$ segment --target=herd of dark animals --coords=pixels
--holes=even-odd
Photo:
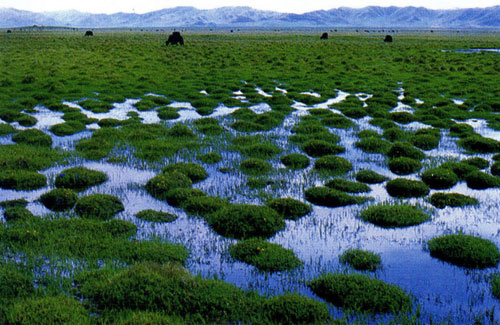
[[[181,44],[179,45],[184,45],[184,40],[180,33],[181,32],[175,31],[170,35],[169,35],[168,39],[166,42],[166,46],[170,45],[168,44],[176,45]],[[386,35],[384,41],[385,42],[393,42],[393,39],[391,35]],[[321,35],[320,39],[323,40],[327,40],[328,38],[328,34],[329,33],[325,32]],[[94,36],[93,31],[87,30],[84,35],[85,36]],[[7,33],[12,33],[12,31],[7,29]],[[233,30],[231,30],[232,34]]]

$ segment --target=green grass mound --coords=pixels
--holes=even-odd
[[[189,177],[182,173],[175,171],[165,174],[161,174],[156,176],[152,178],[146,183],[145,187],[149,194],[156,198],[160,200],[167,200],[168,192],[176,188],[191,188],[192,182]]]
[[[391,120],[385,118],[379,117],[374,117],[376,118],[372,118],[369,122],[371,125],[379,127],[383,129],[385,129],[394,128],[398,126]]]
[[[258,143],[242,147],[240,151],[246,156],[248,157],[265,159],[269,159],[281,153],[282,149],[275,145],[270,143]]]
[[[65,136],[75,134],[83,131],[86,130],[86,125],[83,123],[79,121],[69,121],[64,123],[58,124],[56,124],[50,127],[50,131],[54,134],[58,136]]]
[[[424,183],[426,183],[430,188],[435,189],[447,189],[453,187],[459,180],[457,175],[452,171],[448,169],[444,168],[433,168],[429,169],[422,173],[421,177]]]
[[[0,305],[4,302],[1,300],[9,300],[17,298],[26,297],[30,296],[35,290],[33,283],[33,277],[31,273],[26,270],[20,269],[17,265],[9,263],[5,263],[0,264]]]
[[[441,209],[447,206],[452,207],[461,207],[469,205],[475,205],[480,204],[478,200],[472,197],[457,193],[435,193],[430,196],[429,200],[432,205],[436,207]]]
[[[421,160],[425,158],[425,154],[423,152],[416,148],[411,144],[407,142],[398,142],[393,144],[387,153],[387,157],[393,158],[406,157],[418,160]]]
[[[52,146],[52,138],[47,134],[37,129],[27,129],[19,132],[12,136],[12,140],[18,144],[22,144],[35,146],[50,147]]]
[[[362,271],[374,271],[382,267],[380,255],[374,253],[369,251],[357,249],[349,249],[344,252],[339,258],[340,262],[348,265],[357,270]]]
[[[198,155],[197,158],[200,162],[207,164],[215,164],[221,161],[222,161],[222,157],[220,154],[213,152],[209,152],[209,153]]]
[[[168,99],[163,97],[155,96],[146,96],[134,105],[139,111],[146,111],[151,110],[156,107],[166,105],[171,103],[172,102]]]
[[[196,126],[197,131],[202,133],[208,136],[216,136],[222,134],[225,130],[221,125],[220,127],[218,120],[217,120],[213,118],[203,118],[201,119],[196,120],[192,123]]]
[[[405,179],[403,178],[397,178],[387,182],[386,189],[389,194],[394,197],[401,198],[422,197],[428,195],[430,190],[428,186],[424,182]]]
[[[187,126],[182,124],[176,124],[166,132],[166,135],[176,138],[193,138],[196,136],[195,135],[191,129]]]
[[[460,161],[462,162],[473,166],[479,169],[486,169],[489,165],[489,161],[485,159],[478,157],[472,157],[474,158],[470,158]]]
[[[470,125],[463,123],[456,123],[449,127],[450,132],[450,136],[463,138],[474,133],[474,129]]]
[[[163,169],[163,173],[167,174],[176,171],[186,175],[190,179],[192,183],[197,183],[204,180],[208,177],[208,173],[202,166],[195,163],[190,163],[181,162],[171,165],[167,166]]]
[[[1,201],[0,203],[0,207],[4,208],[5,209],[13,207],[26,207],[29,202],[27,200],[23,199],[15,199],[13,200]]]
[[[390,143],[378,137],[366,137],[355,143],[354,145],[358,148],[367,153],[375,153],[386,154],[390,148],[391,147]]]
[[[478,190],[491,188],[500,186],[500,180],[496,177],[480,171],[475,171],[468,174],[465,178],[468,187],[472,189],[476,189]]]
[[[341,157],[328,155],[317,159],[314,165],[314,169],[319,172],[325,174],[334,176],[339,175],[343,175],[352,170],[352,164],[347,160]]]
[[[255,316],[259,314],[263,298],[254,293],[248,293],[231,284],[219,280],[207,279],[193,276],[180,265],[171,263],[160,265],[148,263],[138,263],[128,268],[120,271],[104,270],[89,272],[78,275],[75,280],[79,284],[81,294],[87,299],[97,306],[98,310],[121,309],[125,306],[130,310],[143,311],[160,311],[167,315],[174,316],[180,316],[195,323],[233,323],[240,322],[251,323]]]
[[[490,286],[491,292],[494,297],[498,299],[500,299],[500,274],[496,273],[492,275],[490,282]]]
[[[167,192],[165,198],[168,204],[175,207],[182,207],[187,200],[192,197],[206,196],[206,193],[200,189],[180,187],[181,188],[175,188]]]
[[[266,201],[266,205],[273,209],[285,219],[296,220],[310,213],[312,209],[310,205],[294,199],[290,198],[277,198],[279,199],[274,199],[267,202]]]
[[[431,219],[431,217],[416,206],[407,204],[400,204],[396,205],[386,204],[377,204],[367,208],[360,213],[359,217],[363,220],[384,228],[390,228],[407,227],[420,224]]]
[[[153,210],[151,209],[146,209],[148,210],[143,210],[134,215],[138,218],[142,220],[153,222],[171,222],[175,221],[178,217],[175,215],[168,213],[160,211]]]
[[[37,173],[37,172],[21,170],[4,170],[0,172],[0,188],[7,189],[22,191],[29,191],[37,189],[44,187],[47,183],[47,179],[45,175]]]
[[[411,297],[398,287],[370,277],[365,275],[357,274],[351,274],[347,275],[341,274],[326,274],[321,277],[311,280],[307,284],[315,294],[336,306],[347,309],[363,312],[374,313],[402,313],[410,312],[412,308]]]
[[[496,161],[498,162],[493,163],[490,169],[491,174],[495,176],[500,176],[500,161]]]
[[[472,153],[497,153],[500,149],[500,144],[497,140],[482,137],[477,135],[472,135],[474,136],[469,136],[461,139],[456,142],[461,147]]]
[[[113,107],[111,104],[92,99],[88,99],[78,103],[80,106],[87,110],[89,110],[94,113],[105,113],[110,111]]]
[[[384,129],[383,134],[383,138],[384,138],[392,142],[398,141],[402,141],[406,140],[410,138],[410,134],[406,131],[404,131],[398,127],[394,127],[396,128],[392,128]]]
[[[343,129],[347,129],[351,128],[355,126],[355,123],[348,118],[345,117],[339,114],[334,114],[332,115],[321,119],[321,124],[327,127],[334,128]]]
[[[260,239],[252,238],[240,242],[229,247],[229,252],[232,257],[237,260],[254,266],[261,271],[268,272],[276,272],[296,269],[303,264],[296,256],[292,250],[283,248],[281,245],[270,243]]]
[[[250,177],[247,179],[246,186],[247,186],[251,189],[262,189],[266,187],[275,183],[274,181],[266,177]]]
[[[406,157],[396,157],[398,158],[393,158],[389,160],[388,165],[390,170],[394,173],[398,175],[407,175],[412,174],[418,171],[422,168],[422,163],[418,160]]]
[[[397,123],[406,124],[410,123],[416,120],[415,116],[413,114],[406,112],[393,112],[395,113],[390,113],[390,118]]]
[[[106,118],[98,121],[97,124],[102,128],[111,128],[119,126],[123,123],[123,121],[115,119],[110,118]]]
[[[55,186],[59,188],[66,188],[73,189],[78,191],[82,191],[90,187],[98,185],[104,183],[108,178],[106,174],[102,172],[94,170],[79,166],[80,167],[75,167],[64,170],[56,177],[55,182]]]
[[[33,171],[46,169],[55,163],[62,160],[63,156],[60,152],[48,148],[14,144],[15,145],[0,145],[0,170],[8,170],[6,169],[19,170],[23,169],[26,170]]]
[[[411,137],[410,141],[414,146],[423,150],[429,150],[437,148],[439,144],[440,139],[440,135],[424,134],[418,134]]]
[[[468,174],[472,173],[473,172],[478,171],[478,168],[472,165],[467,164],[462,162],[451,161],[447,161],[439,165],[438,168],[444,168],[448,169],[452,171],[458,176],[459,180],[464,180]]]
[[[385,182],[388,178],[375,172],[371,170],[361,170],[356,173],[355,177],[358,182],[370,184],[379,184]]]
[[[326,183],[325,186],[333,189],[349,193],[366,193],[371,191],[371,188],[367,185],[363,183],[350,181],[343,179],[338,178],[334,178]]]
[[[312,140],[305,142],[302,146],[303,151],[312,157],[321,157],[327,155],[332,155],[339,154],[345,152],[345,148],[336,144],[334,144],[321,140]]]
[[[4,217],[7,222],[26,221],[30,221],[37,217],[33,215],[31,211],[24,207],[18,206],[14,207],[9,207],[5,209],[4,213]]]
[[[276,324],[327,324],[331,322],[331,317],[329,313],[327,305],[316,300],[301,296],[297,294],[292,294],[288,293],[283,295],[270,298],[266,300],[263,306],[263,311],[271,323]]]
[[[371,130],[365,129],[367,130],[363,130],[357,133],[356,134],[357,137],[361,139],[366,138],[380,138],[381,136],[377,131]]]
[[[116,214],[124,210],[124,206],[118,197],[112,195],[104,194],[94,194],[86,196],[79,199],[75,207],[75,212],[83,218],[88,218],[92,219],[105,220],[111,219]]]
[[[269,173],[270,172],[272,167],[271,164],[261,159],[257,158],[251,158],[241,162],[240,166],[240,170],[245,174],[255,176]]]
[[[198,215],[203,217],[207,217],[213,215],[218,211],[222,209],[228,205],[228,201],[217,197],[201,195],[196,195],[187,198],[182,204],[185,211],[191,214]]]
[[[82,304],[76,300],[63,295],[57,296],[43,296],[30,298],[16,302],[11,309],[8,316],[10,324],[64,324],[87,325],[91,324],[91,319],[88,312]]]
[[[176,119],[180,117],[180,114],[178,113],[176,108],[166,107],[161,107],[156,110],[157,112],[158,118],[160,118],[162,120],[169,120]]]
[[[272,236],[277,232],[285,228],[285,223],[283,218],[274,210],[266,206],[251,205],[245,204],[230,204],[216,211],[213,215],[209,217],[208,221],[213,230],[219,234],[226,237],[238,239],[245,239],[255,237],[264,238],[268,238]]]
[[[1,125],[0,123],[0,136],[2,136],[15,133],[18,131],[13,127],[11,125],[2,123]]]
[[[500,253],[495,244],[488,240],[473,236],[461,234],[451,234],[432,239],[427,243],[431,256],[437,258],[455,265],[473,269],[481,269],[489,267],[496,267],[500,260]]]
[[[177,316],[168,316],[161,312],[135,311],[125,311],[117,315],[113,315],[112,320],[108,321],[107,319],[102,320],[103,323],[111,323],[111,322],[115,325],[141,325],[145,324],[150,325],[182,325],[186,322],[181,318]]]
[[[363,197],[349,195],[344,192],[329,188],[330,187],[314,187],[308,188],[305,192],[305,196],[308,201],[312,203],[320,206],[333,207],[337,207],[363,203],[366,202],[367,198]]]
[[[156,240],[144,240],[140,241],[134,240],[137,229],[135,225],[129,222],[115,219],[105,222],[93,219],[72,218],[68,219],[64,218],[54,219],[33,218],[29,222],[13,223],[6,226],[0,224],[0,240],[17,252],[28,252],[44,256],[57,256],[57,258],[82,259],[93,261],[113,260],[128,263],[134,263],[142,261],[151,261],[157,263],[165,263],[170,261],[185,263],[188,253],[187,249],[182,245],[173,244]]]
[[[51,210],[56,211],[65,211],[71,209],[76,203],[78,199],[78,196],[73,190],[64,188],[58,188],[50,191],[41,195],[40,200],[44,205],[46,207]]]
[[[298,170],[303,169],[309,166],[310,165],[310,161],[308,157],[302,154],[296,153],[291,153],[293,154],[288,154],[281,157],[280,156],[280,161],[288,168],[295,170]]]

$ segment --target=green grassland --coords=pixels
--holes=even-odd
[[[382,231],[421,229],[435,217],[427,201],[442,209],[481,204],[473,197],[463,204],[439,200],[429,189],[448,189],[459,183],[472,189],[498,189],[500,182],[493,154],[500,152],[500,141],[482,137],[463,121],[482,118],[492,130],[500,130],[500,55],[493,53],[458,53],[453,50],[476,48],[500,48],[500,34],[493,32],[397,31],[393,43],[383,43],[385,31],[365,32],[353,30],[331,32],[328,40],[320,41],[320,33],[308,31],[183,31],[185,46],[164,46],[168,34],[158,31],[96,30],[91,38],[78,31],[17,31],[0,34],[0,120],[0,144],[0,191],[45,189],[40,201],[54,211],[39,217],[26,209],[27,201],[1,202],[4,220],[0,225],[0,323],[19,324],[79,323],[84,324],[271,323],[275,324],[373,322],[432,323],[433,315],[420,310],[421,301],[398,287],[378,279],[378,269],[388,267],[378,254],[356,256],[361,264],[370,262],[376,266],[361,268],[376,274],[353,275],[348,258],[336,269],[322,269],[324,277],[303,277],[301,256],[272,238],[283,229],[302,226],[319,211],[347,208],[354,219]],[[265,293],[246,290],[222,280],[191,273],[191,242],[172,241],[167,234],[147,236],[146,223],[168,227],[185,215],[209,228],[225,244],[224,258],[251,265],[253,272],[277,277],[288,271],[308,296],[294,292],[268,297]],[[146,183],[129,187],[175,211],[145,206],[137,217],[117,218],[131,204],[121,190],[107,187],[113,177],[80,166],[84,162],[100,162],[155,172]],[[65,102],[75,103],[94,113],[106,113],[127,99],[141,99],[135,106],[139,112],[157,112],[161,122],[143,125],[138,113],[129,112],[126,120],[92,119]],[[310,109],[308,115],[298,115],[292,128],[282,126],[295,111],[294,101],[310,106],[337,97],[338,91],[370,94],[367,107],[353,95],[327,109]],[[448,162],[426,153],[439,145],[442,134],[451,135],[457,149],[475,159]],[[24,131],[35,126],[38,105],[62,116],[65,123],[40,131]],[[337,157],[354,148],[361,152],[367,163],[378,160],[388,171],[383,175],[360,171],[359,161],[349,156]],[[202,119],[174,124],[167,122],[178,117],[179,108],[166,106],[173,102],[189,102]],[[92,135],[75,140],[74,147],[51,146],[54,140],[85,131]],[[402,102],[415,108],[413,114],[389,113],[398,103],[398,87],[405,87]],[[216,173],[241,181],[234,184],[202,185]],[[430,244],[436,258],[450,255],[451,244],[440,248],[436,240]],[[429,125],[427,131],[408,132],[401,126],[416,121]],[[221,104],[235,111],[225,117],[207,118]],[[370,185],[386,182],[377,189],[389,198],[378,201]],[[271,109],[259,115],[247,107],[264,103]],[[375,130],[360,130],[357,123],[366,116]],[[462,253],[456,265],[476,265]],[[56,168],[61,174],[45,178],[47,168]],[[494,312],[466,318],[492,319]],[[495,256],[488,265],[496,266],[499,258],[490,241]],[[86,126],[99,122],[100,130],[86,130]],[[243,93],[247,101],[234,98],[236,90]],[[97,187],[110,190],[104,194],[91,192]],[[362,295],[365,290],[374,290],[367,301]],[[452,103],[454,99],[466,99],[463,105]],[[302,92],[320,93],[320,99]],[[289,133],[272,132],[281,127]],[[263,96],[256,87],[273,96]],[[417,239],[423,245],[426,236]]]

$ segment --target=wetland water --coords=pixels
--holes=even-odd
[[[56,166],[43,171],[49,180],[50,186],[31,192],[0,189],[1,201],[22,198],[30,201],[28,208],[38,216],[52,213],[36,200],[39,196],[53,187],[55,176],[66,168],[79,165],[106,173],[109,179],[101,185],[93,187],[79,194],[102,193],[117,195],[126,207],[116,218],[134,222],[138,227],[137,240],[158,236],[187,246],[191,253],[186,266],[193,273],[208,277],[215,277],[267,295],[276,295],[288,292],[298,292],[305,296],[317,298],[303,282],[327,272],[344,272],[348,268],[339,262],[338,256],[348,248],[368,249],[381,255],[383,267],[374,273],[379,279],[399,286],[410,293],[421,310],[425,321],[450,321],[454,323],[470,323],[477,315],[481,317],[493,310],[495,320],[500,318],[499,303],[490,295],[488,279],[495,269],[469,270],[446,263],[431,257],[426,248],[426,242],[434,237],[459,231],[480,236],[500,246],[500,189],[471,190],[462,182],[443,192],[456,192],[477,198],[481,204],[476,207],[434,209],[424,198],[404,200],[429,209],[433,218],[422,225],[399,229],[384,229],[357,219],[357,214],[369,204],[398,201],[387,194],[384,185],[370,185],[372,191],[366,194],[374,200],[361,205],[333,208],[315,206],[310,214],[297,221],[287,221],[286,228],[269,240],[292,250],[305,264],[295,271],[270,274],[260,273],[252,266],[233,260],[227,253],[228,245],[237,242],[215,234],[203,219],[191,217],[184,212],[150,196],[142,187],[159,171],[149,168],[137,168],[134,163],[116,164],[103,161],[96,162],[77,159],[66,166]],[[246,188],[246,176],[238,171],[223,173],[218,168],[237,165],[243,156],[233,152],[222,152],[223,161],[214,165],[204,165],[210,177],[194,186],[210,195],[228,198],[232,202],[262,204],[261,191]],[[339,155],[349,160],[354,168],[348,178],[358,170],[369,169],[390,178],[399,177],[387,169],[384,155],[366,153],[353,145],[358,139],[356,132],[369,129],[382,134],[382,129],[370,124],[370,116],[353,121],[356,127],[345,130],[329,128],[330,132],[340,136],[340,144],[348,150]],[[322,184],[326,181],[311,172],[312,167],[298,171],[286,169],[279,161],[272,160],[275,171],[269,178],[286,186],[267,187],[264,191],[275,197],[290,197],[304,201],[304,188]],[[337,96],[312,105],[296,102],[291,106],[298,110],[286,117],[282,126],[260,133],[273,138],[287,154],[298,150],[288,144],[287,137],[292,134],[291,129],[311,109],[323,109],[341,113],[335,106],[353,94],[337,90]],[[91,135],[90,129],[65,138],[53,135],[47,130],[54,124],[61,123],[61,114],[38,106],[34,115],[38,122],[34,127],[51,134],[56,147],[71,150],[76,142]],[[65,104],[79,109],[90,118],[126,120],[128,112],[136,112],[144,123],[160,123],[155,111],[140,112],[133,106],[138,100],[128,99],[122,103],[118,103],[107,113],[93,113],[82,108],[75,102]],[[437,148],[428,151],[424,164],[433,165],[451,159],[462,159],[467,157],[447,132],[443,132]],[[172,223],[155,223],[143,221],[133,216],[143,209],[152,209],[176,214],[180,217]],[[164,123],[171,125],[178,123],[189,123],[201,117],[188,102],[174,103],[170,107],[178,108],[180,117]],[[482,120],[467,120],[476,132],[486,137],[500,139],[499,132],[489,129]],[[223,125],[229,125],[226,116],[237,110],[221,105],[209,116],[221,119]],[[413,105],[403,104],[404,88],[398,88],[399,101],[392,111],[413,113]],[[268,104],[262,103],[249,107],[258,115],[272,110]],[[428,126],[417,121],[405,125],[398,124],[404,130],[414,131]],[[355,95],[370,107],[371,94],[360,94]],[[169,162],[188,161],[181,155],[176,155]],[[479,154],[475,155],[491,162],[492,154]],[[10,136],[0,137],[1,143],[10,143]],[[259,88],[255,89],[262,96],[272,96]],[[318,98],[319,94],[307,92],[302,93]],[[336,315],[342,315],[341,309],[333,308]],[[275,90],[287,94],[284,86]],[[234,93],[243,100],[244,92]],[[375,319],[384,320],[386,316],[376,316]],[[414,173],[407,178],[418,179]]]

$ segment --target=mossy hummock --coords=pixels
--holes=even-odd
[[[80,167],[75,167],[64,170],[56,177],[55,182],[55,186],[59,188],[66,188],[73,189],[78,191],[82,191],[90,187],[102,184],[109,179],[105,173],[79,166]]]
[[[388,228],[407,227],[420,224],[431,219],[430,215],[429,215],[416,206],[407,204],[392,205],[390,204],[377,204],[379,205],[374,205],[367,208],[360,213],[359,217],[364,220],[384,228]]]
[[[430,191],[428,186],[424,182],[412,180],[401,178],[397,178],[387,182],[386,187],[387,192],[394,197],[401,198],[422,197],[428,195]]]
[[[382,266],[381,261],[380,255],[374,253],[369,251],[358,249],[347,249],[339,258],[340,262],[344,264],[348,264],[355,269],[361,271],[374,271],[378,269]]]
[[[431,256],[432,256],[455,265],[475,269],[482,269],[490,267],[496,267],[500,261],[500,253],[496,245],[490,241],[485,239],[469,235],[461,234],[450,234],[432,239],[427,243]]]
[[[232,257],[242,262],[247,263],[256,267],[261,271],[272,272],[291,270],[295,269],[303,264],[295,255],[293,251],[289,249],[286,249],[279,245],[267,242],[261,239],[252,238],[250,239],[244,240],[234,245],[229,247],[229,252]]]
[[[212,229],[221,235],[226,237],[238,239],[245,239],[255,237],[264,238],[268,238],[272,236],[277,232],[285,228],[285,223],[283,218],[274,210],[266,206],[262,206],[245,204],[230,204],[216,211],[213,215],[207,219]]]
[[[284,219],[296,220],[310,213],[312,209],[310,205],[294,199],[290,198],[277,198],[279,199],[274,199],[267,202],[266,201],[266,205],[278,212]]]
[[[104,194],[95,194],[91,195],[85,196],[79,199],[75,207],[75,212],[83,218],[88,218],[92,219],[105,220],[111,219],[116,214],[124,210],[124,206],[118,197],[112,195]]]
[[[39,200],[49,209],[55,211],[63,211],[71,209],[76,203],[78,199],[78,196],[73,190],[64,188],[57,188],[45,193],[41,196]]]
[[[306,283],[315,294],[336,306],[348,309],[373,313],[392,313],[409,312],[412,308],[412,304],[410,296],[397,286],[388,284],[380,280],[372,278],[368,276],[359,274],[326,274],[318,278],[312,280]]]

